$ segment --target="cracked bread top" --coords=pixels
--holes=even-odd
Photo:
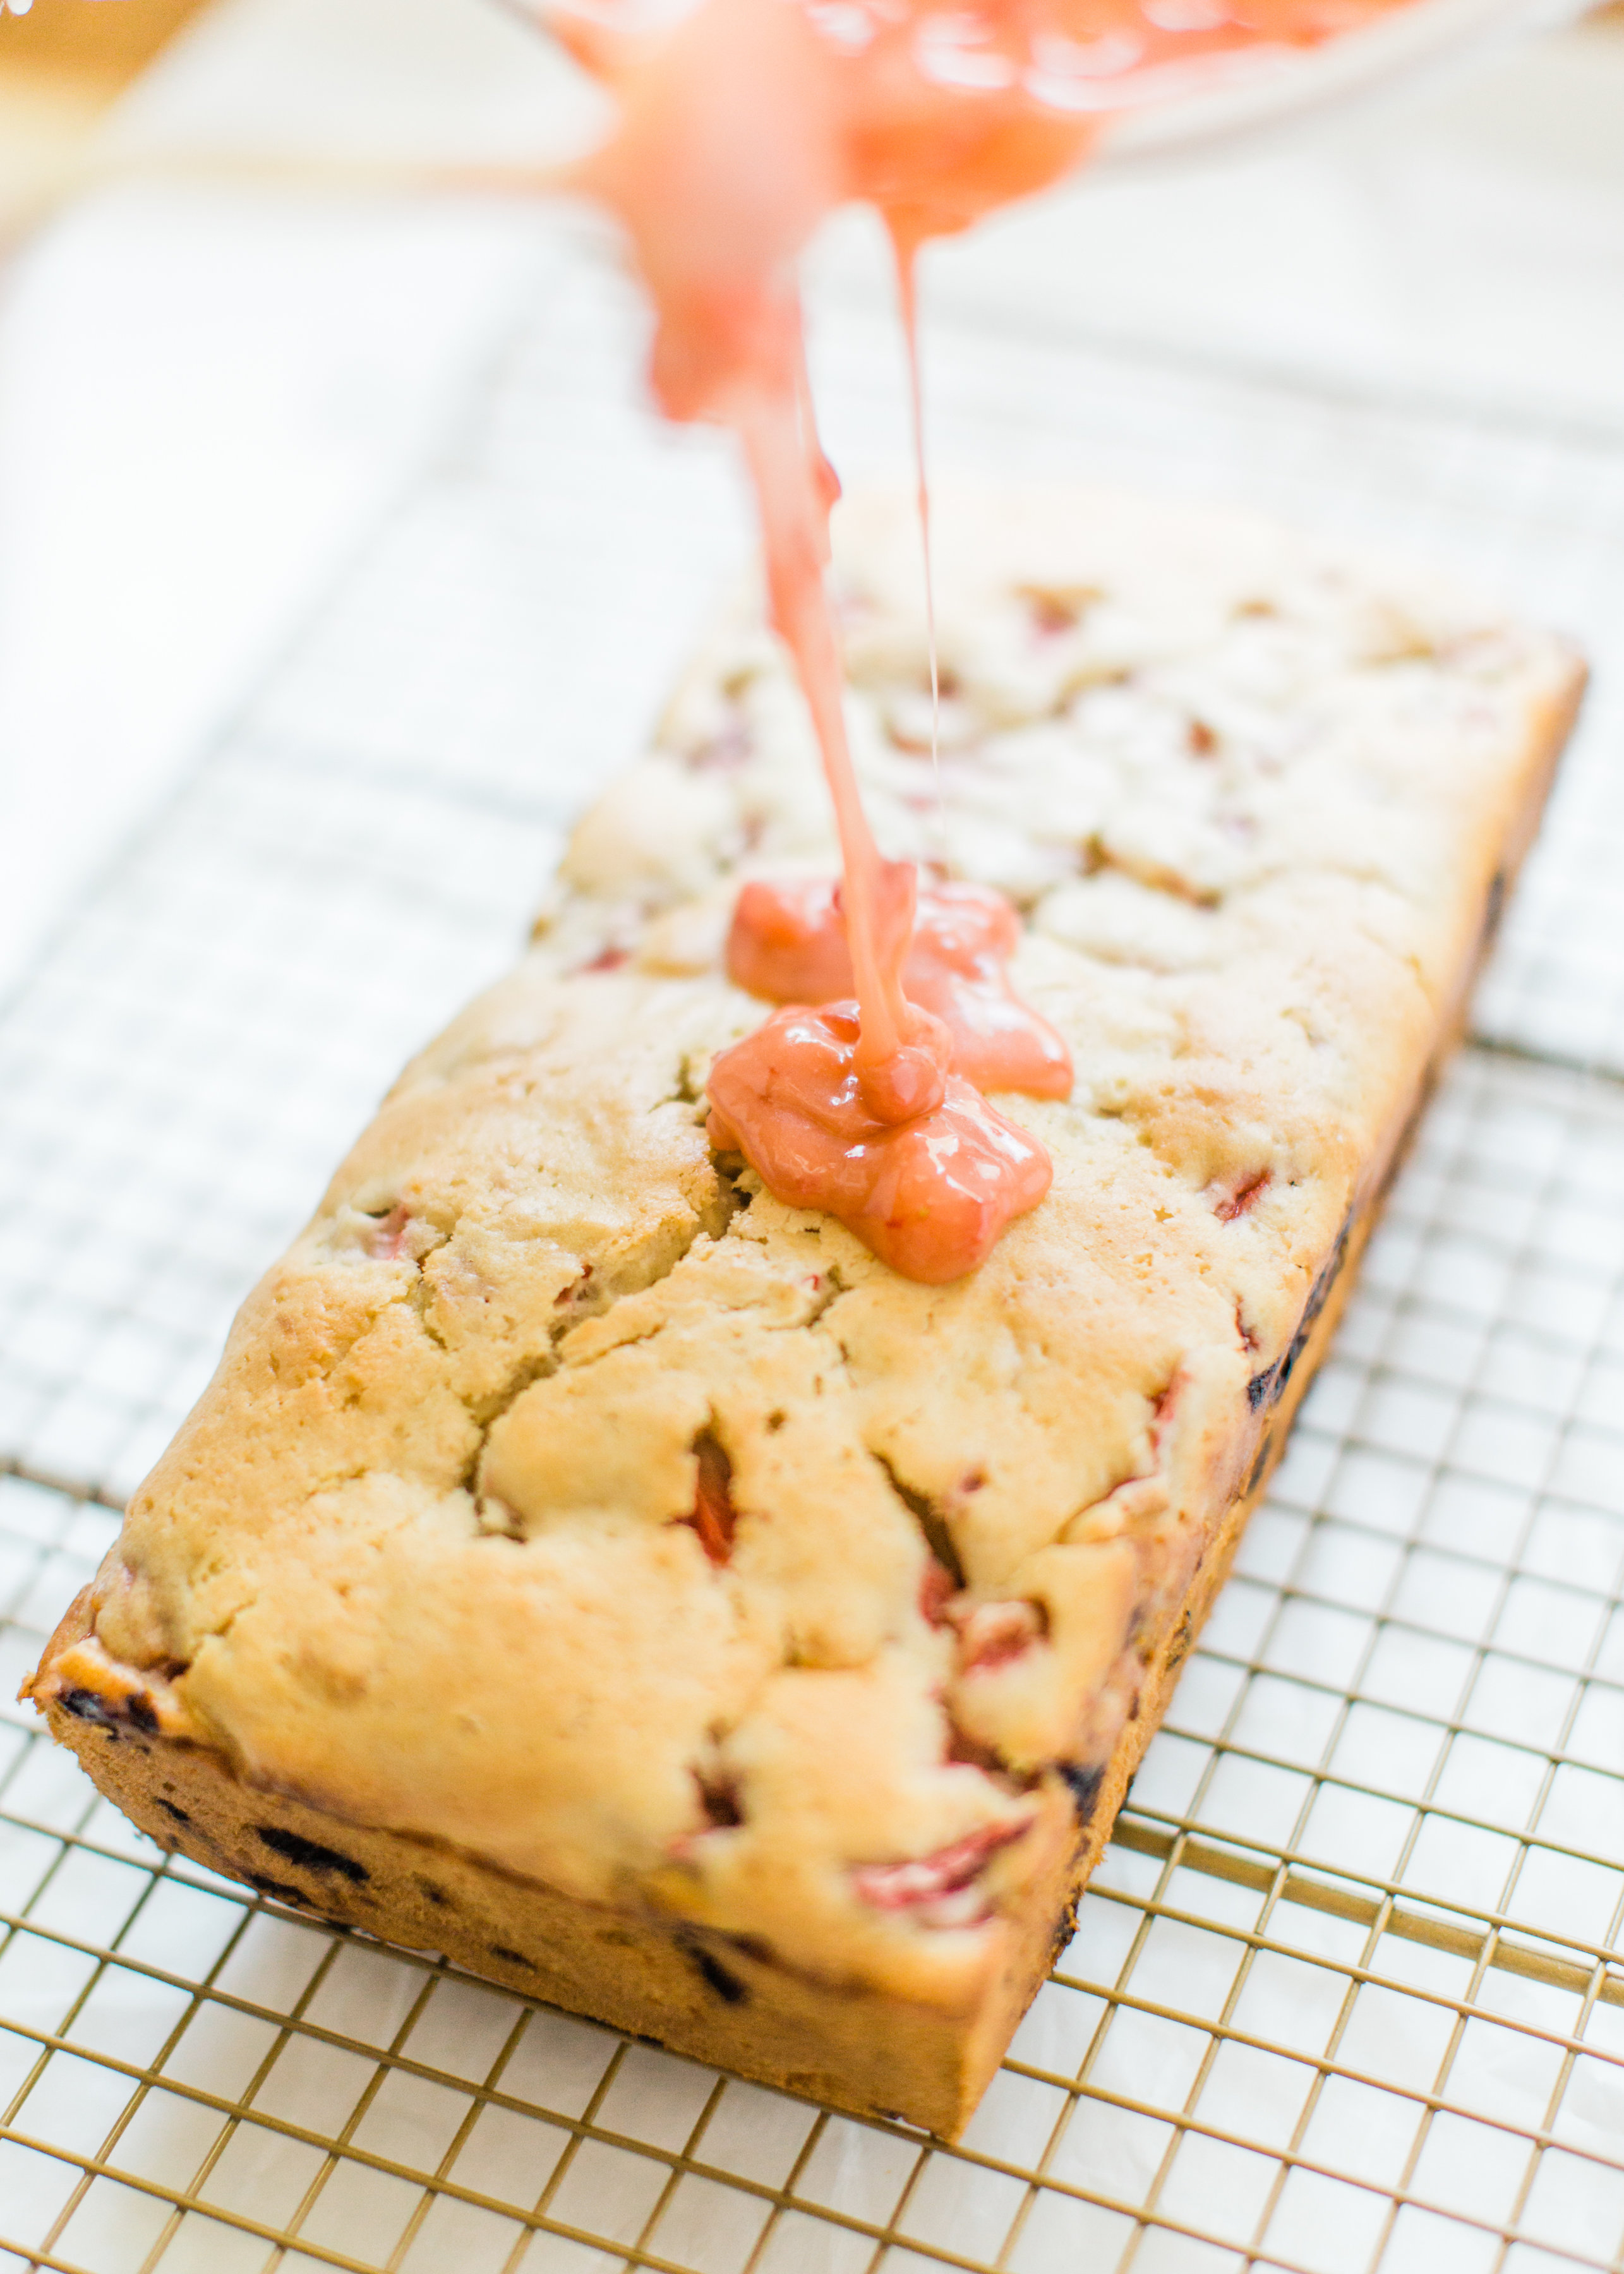
[[[853,744],[883,847],[1000,886],[1026,917],[1016,982],[1068,1039],[1078,1075],[1069,1103],[998,1102],[1051,1150],[1054,1190],[969,1279],[936,1288],[897,1277],[833,1221],[782,1207],[704,1141],[709,1059],[763,1016],[721,973],[726,917],[742,877],[833,866],[833,839],[812,739],[784,656],[748,607],[727,620],[678,694],[653,749],[580,823],[530,954],[408,1067],[297,1241],[245,1304],[214,1382],[135,1501],[95,1590],[95,1632],[63,1675],[135,1687],[161,1728],[223,1750],[242,1776],[354,1820],[440,1840],[594,1901],[641,1905],[740,1935],[813,1972],[950,2004],[977,1994],[1022,1894],[1076,1839],[1076,1809],[1135,1705],[1143,1662],[1250,1464],[1301,1323],[1437,1040],[1579,679],[1565,646],[1431,580],[1370,566],[1249,521],[1101,494],[962,495],[938,506],[939,769],[911,512],[883,498],[844,507],[836,533]]]

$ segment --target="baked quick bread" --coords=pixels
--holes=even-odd
[[[721,944],[741,878],[833,867],[832,833],[808,727],[781,651],[748,611],[726,624],[677,697],[653,751],[581,822],[531,953],[407,1069],[297,1243],[245,1304],[214,1382],[131,1508],[117,1547],[51,1642],[31,1692],[103,1789],[154,1836],[264,1890],[728,2067],[951,2135],[966,2120],[1054,1952],[1329,1331],[1373,1211],[1462,1006],[1575,709],[1583,674],[1569,649],[1432,581],[1368,565],[1249,521],[1091,493],[947,497],[937,514],[943,704],[938,810],[914,520],[898,501],[846,506],[837,534],[853,738],[881,843],[1003,888],[1027,918],[1015,977],[1074,1053],[1071,1102],[998,1101],[1053,1153],[1054,1189],[972,1276],[944,1287],[900,1279],[831,1219],[784,1208],[704,1139],[710,1060],[765,1014],[722,976]]]

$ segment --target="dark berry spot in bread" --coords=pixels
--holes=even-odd
[[[493,1944],[489,1946],[491,1954],[500,1962],[532,1971],[536,1970],[532,1962],[523,1954],[507,1946]]]
[[[1274,1402],[1281,1384],[1282,1361],[1253,1375],[1248,1382],[1247,1394],[1250,1409],[1256,1413]]]
[[[142,1690],[133,1690],[112,1697],[83,1687],[62,1690],[56,1702],[76,1718],[106,1731],[109,1736],[117,1740],[122,1730],[133,1729],[147,1736],[158,1735],[160,1728],[158,1713],[149,1696]]]
[[[732,1828],[742,1824],[744,1818],[736,1783],[730,1777],[706,1773],[696,1769],[694,1773],[707,1823],[710,1828]]]
[[[188,1811],[165,1798],[159,1796],[157,1803],[176,1823],[189,1824],[192,1819]]]
[[[265,1846],[285,1859],[320,1874],[339,1873],[357,1886],[365,1882],[371,1877],[365,1867],[349,1856],[280,1826],[255,1826],[257,1836]]]
[[[1086,1829],[1090,1823],[1103,1781],[1104,1766],[1086,1768],[1075,1763],[1063,1762],[1056,1765],[1059,1774],[1070,1789],[1080,1828]]]
[[[1273,1370],[1274,1378],[1267,1400],[1272,1404],[1282,1394],[1307,1344],[1314,1327],[1331,1294],[1344,1265],[1357,1216],[1357,1208],[1346,1217],[1337,1239],[1311,1291],[1297,1329],[1289,1350]],[[1248,1390],[1254,1412],[1264,1400],[1253,1395],[1255,1382],[1267,1377],[1256,1377]]]
[[[691,1515],[682,1520],[695,1531],[709,1559],[718,1566],[729,1561],[737,1517],[731,1495],[732,1464],[726,1451],[710,1430],[701,1432],[694,1445],[697,1465],[695,1508]]]
[[[687,1954],[705,1983],[727,2004],[737,2005],[747,2001],[748,1994],[747,1986],[707,1950],[696,1945],[684,1946]]]
[[[297,1886],[254,1872],[249,1872],[244,1875],[249,1884],[259,1891],[291,1906],[309,1908],[309,1898]]]
[[[109,1703],[98,1692],[77,1687],[61,1692],[57,1701],[67,1713],[86,1722],[102,1728],[114,1736],[117,1735],[115,1713]]]

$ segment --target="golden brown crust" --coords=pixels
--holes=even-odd
[[[1095,498],[946,511],[942,582],[948,831],[1028,915],[1021,983],[1067,1035],[1079,1074],[1069,1105],[1008,1102],[1055,1155],[1055,1191],[972,1278],[942,1290],[899,1281],[832,1223],[780,1208],[706,1148],[701,1094],[707,1058],[760,1014],[718,972],[719,922],[741,873],[826,861],[827,829],[783,666],[749,623],[728,630],[675,704],[657,752],[581,825],[539,947],[408,1069],[295,1247],[245,1305],[214,1385],[132,1505],[119,1547],[42,1664],[34,1696],[137,1821],[226,1871],[635,2030],[848,2106],[891,2110],[951,2133],[973,2106],[1093,1861],[1324,1341],[1418,1096],[1458,1028],[1470,978],[1535,819],[1582,681],[1569,651],[1447,591],[1335,559],[1257,525]],[[844,556],[854,729],[891,849],[930,852],[906,519],[876,508]],[[703,1464],[728,1537],[696,1521]],[[426,1856],[456,1887],[444,1906],[423,1893]]]

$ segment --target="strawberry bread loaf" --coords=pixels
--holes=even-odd
[[[1048,1148],[1053,1185],[967,1275],[938,1285],[900,1276],[834,1218],[773,1197],[707,1116],[710,1066],[768,1013],[728,973],[727,932],[741,885],[832,877],[833,840],[809,726],[781,649],[745,605],[715,633],[643,759],[580,822],[528,956],[406,1069],[301,1235],[244,1304],[214,1382],[130,1508],[119,1541],[50,1642],[30,1692],[102,1788],[153,1836],[286,1902],[454,1959],[523,1992],[831,2104],[959,2131],[1050,1962],[1307,1382],[1537,818],[1583,677],[1568,646],[1427,576],[1344,554],[1230,513],[1049,491],[949,494],[937,513],[940,719],[934,716],[912,514],[883,496],[841,508],[835,571],[859,772],[884,850],[1018,913],[1013,977],[1071,1058],[1069,1096],[1000,1096],[997,1110]]]

